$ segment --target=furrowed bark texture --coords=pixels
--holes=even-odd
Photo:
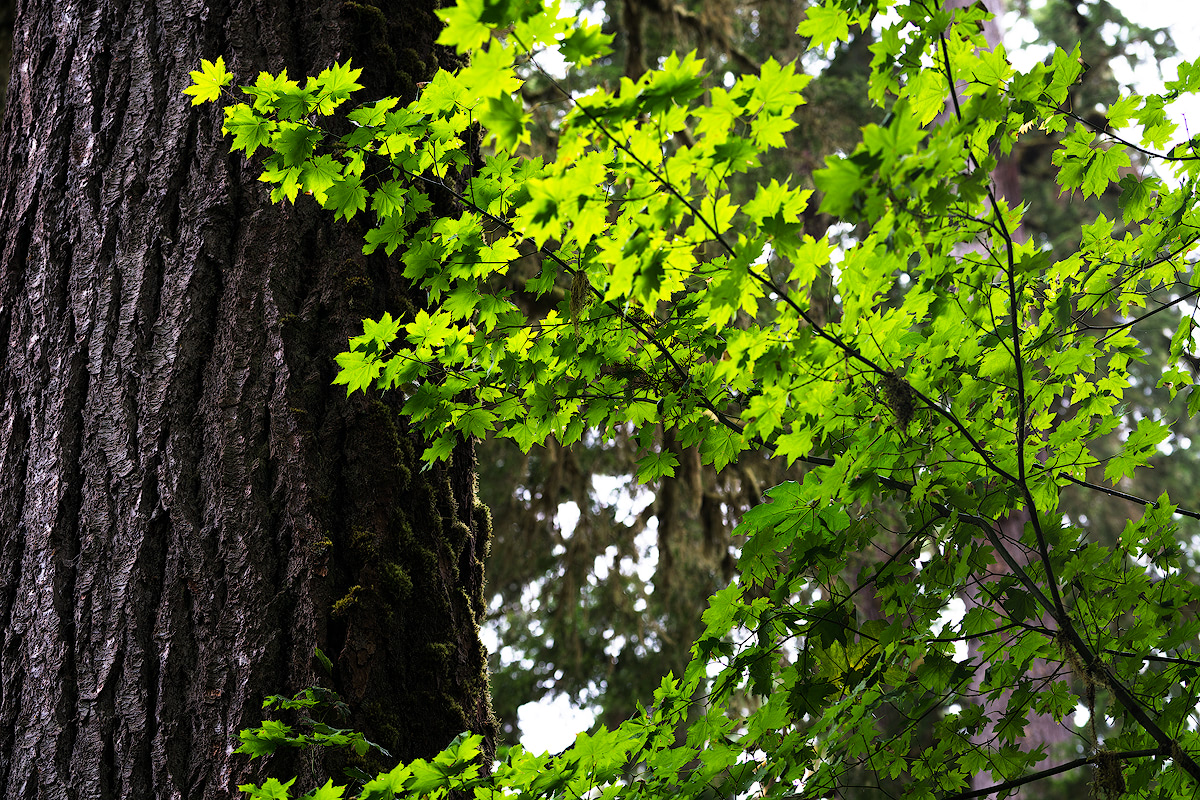
[[[352,723],[401,758],[432,755],[462,729],[494,734],[477,623],[482,613],[482,556],[489,533],[486,512],[475,501],[472,449],[462,446],[449,467],[419,471],[420,442],[408,433],[389,401],[349,398],[332,385],[334,356],[369,315],[413,309],[393,262],[363,258],[360,224],[337,223],[303,196],[295,207],[272,207],[255,166],[229,154],[218,107],[192,107],[182,92],[201,59],[223,55],[238,84],[251,83],[264,68],[300,77],[352,56],[371,95],[410,94],[439,65],[431,0],[361,3],[270,0],[23,0],[17,11],[10,84],[0,143],[0,795],[9,798],[225,798],[249,775],[247,758],[231,754],[237,730],[260,719],[262,697],[320,683],[339,690],[353,711]],[[317,645],[334,659],[334,675],[326,678],[312,658]]]

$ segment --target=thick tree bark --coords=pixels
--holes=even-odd
[[[365,400],[332,387],[333,359],[365,316],[412,307],[393,264],[361,256],[361,227],[339,223],[303,199],[294,207],[272,207],[253,167],[228,154],[219,108],[191,106],[181,92],[201,59],[223,55],[238,83],[249,83],[264,68],[298,77],[352,56],[372,94],[408,94],[439,65],[432,0],[286,2],[282,0],[22,0],[17,13],[8,101],[0,139],[0,716],[0,794],[9,798],[224,798],[246,777],[247,760],[232,754],[232,736],[261,717],[261,698],[322,682],[342,692],[357,726],[401,759],[432,754],[462,729],[494,734],[477,622],[483,613],[481,560],[489,532],[486,513],[475,499],[472,449],[462,446],[449,467],[419,471],[420,442],[407,431],[388,398]],[[318,645],[335,659],[334,676],[325,679],[312,658]]]

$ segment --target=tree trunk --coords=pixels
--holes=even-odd
[[[231,754],[237,730],[260,719],[262,697],[323,682],[340,692],[353,711],[350,723],[403,759],[433,754],[462,730],[495,733],[477,624],[483,613],[481,561],[490,531],[486,511],[475,500],[473,448],[462,445],[449,466],[420,471],[420,442],[397,416],[393,398],[363,399],[331,386],[335,355],[366,316],[413,307],[394,261],[362,257],[360,225],[337,223],[302,196],[295,207],[272,207],[254,166],[228,154],[217,107],[192,107],[181,93],[201,58],[223,57],[241,85],[268,69],[300,77],[352,56],[370,93],[407,96],[450,56],[435,47],[434,0],[287,3],[282,0],[21,0],[14,33],[11,80],[0,139],[0,725],[0,794],[9,798],[225,798],[247,777],[247,757]],[[334,658],[331,678],[313,660],[315,646]]]

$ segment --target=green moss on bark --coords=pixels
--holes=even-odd
[[[478,501],[472,481],[475,454],[469,444],[456,449],[452,462],[423,469],[419,457],[425,446],[407,427],[398,412],[401,397],[387,394],[372,400],[357,396],[335,402],[349,404],[344,427],[325,433],[337,445],[339,485],[313,488],[314,499],[324,497],[332,546],[328,553],[330,620],[324,651],[334,660],[333,686],[353,710],[351,723],[400,759],[433,756],[461,731],[471,729],[494,742],[496,723],[491,713],[485,655],[477,631],[485,610],[482,561],[491,533],[490,516]],[[394,95],[411,100],[419,83],[430,79],[439,66],[454,67],[454,58],[434,43],[441,24],[433,14],[439,3],[405,0],[364,0],[342,4],[342,17],[355,65],[365,69],[360,80],[374,96]],[[397,258],[350,258],[336,269],[344,293],[335,302],[351,315],[377,316],[387,311],[399,319],[412,318],[421,302],[400,275]]]
[[[439,465],[424,471],[417,469],[420,447],[388,404],[376,401],[369,406],[374,435],[357,443],[350,451],[355,455],[344,474],[347,490],[374,492],[373,502],[350,503],[357,511],[345,524],[340,542],[335,541],[333,560],[339,563],[339,583],[348,587],[332,608],[342,638],[336,672],[341,694],[368,719],[368,735],[391,751],[409,756],[430,756],[467,728],[490,736],[495,731],[487,696],[486,658],[477,633],[484,609],[482,556],[486,551],[491,522],[475,497],[456,490],[454,476],[468,464]],[[464,445],[454,458],[469,459],[472,450]]]

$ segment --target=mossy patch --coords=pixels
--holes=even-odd
[[[481,560],[490,532],[490,517],[474,495],[474,483],[457,477],[457,471],[472,466],[469,461],[418,470],[421,443],[414,440],[394,410],[381,400],[363,403],[364,427],[346,449],[350,454],[342,479],[352,497],[331,557],[338,565],[338,580],[349,589],[334,603],[333,614],[343,632],[337,663],[338,692],[365,716],[364,732],[394,754],[407,758],[432,756],[461,731],[469,729],[491,736],[495,725],[487,698],[486,657],[477,635],[484,610]],[[381,719],[365,709],[390,709]]]
[[[425,446],[398,417],[399,395],[374,398],[351,397],[337,432],[338,484],[327,496],[332,547],[328,557],[333,604],[328,646],[321,646],[334,659],[334,687],[353,710],[353,724],[401,760],[433,756],[461,731],[471,729],[494,741],[496,725],[490,709],[485,656],[477,630],[484,609],[481,559],[491,535],[491,519],[463,477],[472,473],[474,454],[468,445],[455,452],[454,463],[423,469],[419,456]],[[439,66],[453,67],[455,58],[434,42],[441,25],[433,13],[442,3],[410,0],[402,4],[357,0],[340,6],[354,64],[365,69],[360,80],[377,96],[415,97],[418,83],[429,80]],[[375,317],[387,311],[400,320],[412,319],[421,303],[402,278],[398,259],[378,255],[347,260],[337,271],[345,310]]]
[[[389,599],[395,602],[403,602],[411,596],[413,588],[413,582],[404,569],[399,564],[391,563],[385,566],[383,570],[384,574],[383,582],[385,590],[391,595]]]
[[[362,587],[357,585],[352,587],[344,596],[333,604],[332,611],[333,615],[338,618],[343,618],[349,615],[359,604],[360,596],[362,592]]]

